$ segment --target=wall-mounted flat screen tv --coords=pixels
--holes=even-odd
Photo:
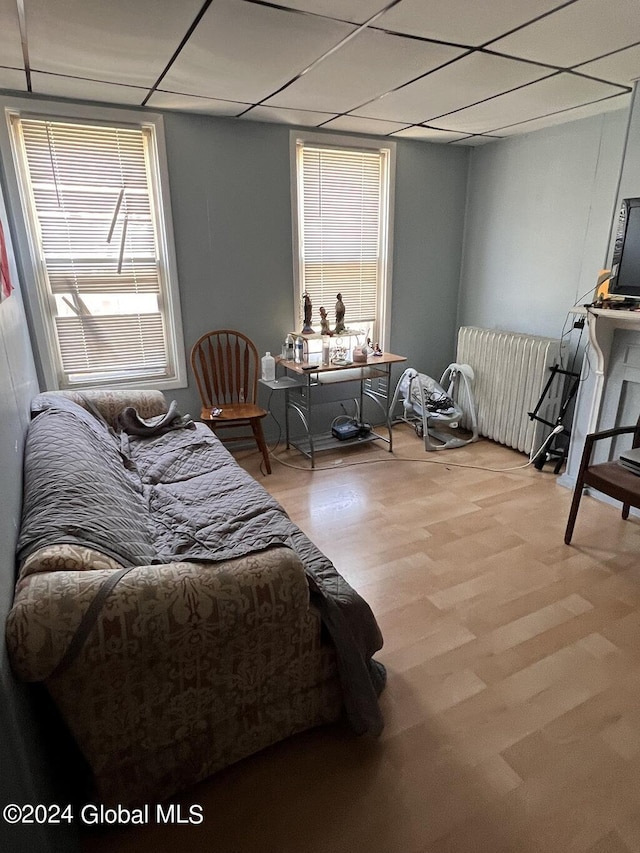
[[[623,199],[620,212],[617,235],[615,241],[612,262],[612,274],[610,282],[610,293],[618,296],[635,298],[640,300],[640,198]]]

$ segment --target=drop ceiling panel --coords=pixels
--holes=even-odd
[[[541,20],[492,44],[491,48],[508,54],[553,64],[567,68],[640,41],[640,7],[637,0],[579,0]]]
[[[147,105],[156,108],[224,116],[236,116],[248,108],[250,104],[228,101],[224,101],[202,97],[184,95],[160,90],[156,90],[147,101]]]
[[[474,52],[425,77],[356,110],[353,114],[400,121],[420,123],[449,112],[549,75],[549,69],[531,64]]]
[[[384,136],[404,128],[404,124],[393,122],[387,122],[380,120],[363,118],[350,115],[339,116],[322,126],[326,129],[342,131],[354,132]]]
[[[640,78],[640,44],[636,46],[620,51],[598,60],[580,66],[575,70],[585,74],[625,85],[631,85],[633,80]]]
[[[477,46],[504,34],[544,13],[563,5],[568,0],[492,0],[488,2],[470,2],[466,0],[403,0],[375,22],[375,26],[428,38],[461,44]]]
[[[80,99],[119,104],[133,104],[140,105],[148,92],[145,88],[106,83],[100,81],[84,80],[76,78],[44,73],[32,72],[31,76],[33,93],[64,97],[71,97]]]
[[[444,129],[464,131],[471,133],[485,133],[500,129],[518,122],[541,117],[615,95],[620,91],[613,86],[566,73],[562,73],[549,78],[432,121],[431,124]]]
[[[514,136],[569,122],[615,110],[629,107],[631,100],[631,94],[627,93],[600,103],[595,103],[577,107],[567,111],[539,119],[534,119],[504,128],[499,131],[500,137]]]
[[[474,147],[478,147],[500,138],[487,135],[488,136],[474,136],[466,137],[460,140],[454,141],[451,143],[457,146]]]
[[[379,11],[389,4],[390,0],[281,0],[278,5],[361,24],[368,20]]]
[[[3,66],[10,66],[18,69],[23,67],[23,59],[16,0],[0,0],[0,61]]]
[[[252,109],[240,118],[244,120],[263,121],[267,122],[289,124],[299,126],[316,127],[329,119],[334,117],[334,113],[328,113],[259,106]]]
[[[0,67],[0,88],[17,90],[22,91],[27,91],[27,85],[25,72],[20,70]]]
[[[361,105],[382,94],[463,54],[464,50],[368,30],[360,33],[284,90],[265,102],[270,105],[317,109],[335,112],[345,112]]]
[[[467,138],[467,134],[451,132],[424,127],[415,126],[394,133],[394,138],[396,137],[438,142],[450,142]]]
[[[150,87],[160,74],[200,8],[201,0],[183,0],[179,3],[163,3],[160,15],[155,0],[81,0],[27,0],[26,9],[30,64],[36,70],[119,83]]]
[[[163,88],[178,92],[239,101],[257,102],[267,97],[345,37],[355,30],[354,26],[296,12],[231,0],[219,0],[210,7],[192,36],[163,81]]]

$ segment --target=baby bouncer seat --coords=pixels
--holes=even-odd
[[[479,439],[475,405],[471,385],[474,375],[470,365],[453,363],[447,367],[438,383],[434,379],[411,368],[405,370],[397,383],[390,409],[391,423],[404,422],[414,427],[417,434],[424,438],[425,450],[440,450],[464,446]],[[463,419],[471,432],[464,435],[457,432]],[[402,415],[395,416],[396,406],[402,399]]]

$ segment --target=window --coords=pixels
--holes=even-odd
[[[319,307],[326,308],[330,327],[334,326],[334,306],[339,292],[345,305],[345,323],[348,328],[365,330],[372,339],[385,345],[388,341],[390,290],[391,220],[395,143],[380,145],[379,141],[365,144],[350,138],[343,139],[317,135],[310,137],[295,136],[295,176],[294,205],[295,239],[296,329],[303,315],[303,294],[307,293],[313,305],[312,325],[319,330]]]
[[[39,348],[48,387],[70,388],[103,385],[147,384],[156,387],[174,387],[184,383],[185,372],[174,264],[168,239],[167,210],[163,210],[156,127],[152,121],[115,123],[29,114],[8,110],[10,132],[44,339]]]

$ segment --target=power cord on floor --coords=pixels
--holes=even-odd
[[[423,457],[402,457],[394,455],[371,459],[341,463],[339,468],[344,468],[362,465],[395,462],[414,462],[445,465],[445,466],[487,471],[493,473],[506,473],[525,469],[532,465],[538,457],[544,451],[555,435],[561,433],[564,429],[563,425],[559,424],[550,433],[535,452],[531,451],[528,461],[522,465],[499,469],[484,466],[453,462],[448,460]],[[269,456],[275,461],[284,466],[294,470],[307,471],[336,471],[336,465],[319,466],[311,467],[299,465],[281,459],[275,452],[280,444],[282,436],[282,427],[279,421],[271,409],[271,402],[273,391],[272,389],[268,398],[266,407],[278,428],[278,433],[276,441],[268,450]],[[260,466],[261,475],[266,476],[266,471],[262,460]]]
[[[487,471],[493,473],[503,473],[522,470],[533,464],[537,458],[541,454],[553,437],[563,431],[564,427],[559,424],[547,437],[536,452],[531,454],[526,464],[498,469],[484,466],[454,462],[445,459],[405,457],[394,455],[371,459],[341,463],[339,467],[341,469],[363,465],[399,462],[413,462],[444,465],[448,467],[464,468]],[[311,468],[307,466],[298,465],[289,462],[272,453],[271,457],[285,467],[302,471],[336,471],[337,465],[317,466]]]
[[[531,455],[529,461],[526,465],[532,464],[541,454],[545,450],[547,446],[555,435],[562,433],[565,429],[563,424],[557,424],[554,428],[544,441],[538,450],[535,454]]]

